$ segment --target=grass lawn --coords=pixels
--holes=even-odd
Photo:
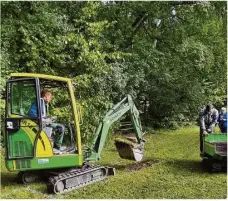
[[[137,164],[133,161],[124,160],[119,157],[114,145],[114,141],[107,143],[103,151],[102,158],[98,164],[115,167],[116,169],[116,176],[107,178],[104,180],[64,194],[56,195],[50,195],[46,193],[46,183],[39,183],[27,185],[20,185],[15,182],[17,173],[12,173],[7,171],[4,164],[4,160],[3,151],[1,154],[1,199],[22,199],[24,198],[39,199],[51,198],[56,199],[79,199],[83,198],[92,199],[112,198],[119,199],[158,199],[165,198],[172,199],[191,198],[212,199],[223,199],[227,198],[227,177],[226,173],[217,173],[211,174],[203,171],[200,164],[201,160],[199,156],[199,140],[197,127],[190,127],[172,131],[159,131],[154,134],[147,133],[145,137],[147,141],[145,147],[145,158],[143,163]]]

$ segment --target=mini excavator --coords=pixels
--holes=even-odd
[[[48,193],[53,193],[57,194],[67,192],[86,185],[106,178],[106,176],[115,175],[115,168],[103,166],[93,165],[89,162],[95,162],[100,160],[102,152],[110,126],[119,119],[126,113],[130,114],[135,133],[135,142],[126,143],[124,140],[120,141],[116,140],[115,144],[120,156],[120,157],[137,161],[143,160],[145,139],[143,137],[142,129],[138,111],[130,95],[127,95],[123,100],[112,107],[101,121],[96,131],[91,147],[86,147],[82,146],[80,129],[81,121],[80,109],[76,103],[74,92],[74,84],[71,79],[60,77],[40,74],[22,73],[12,73],[6,85],[6,106],[5,117],[6,125],[5,140],[6,156],[5,160],[6,166],[9,171],[18,171],[18,177],[22,183],[31,183],[44,178],[46,179]],[[62,109],[68,116],[57,116],[58,122],[65,125],[63,141],[61,149],[56,152],[53,143],[57,131],[43,123],[43,117],[41,102],[41,90],[50,88],[53,94],[58,90],[60,90],[55,100],[59,98],[58,105],[54,105],[50,112],[57,112],[54,114],[61,114]],[[29,109],[34,102],[36,105],[37,117],[29,116]],[[47,111],[51,110],[48,107]]]

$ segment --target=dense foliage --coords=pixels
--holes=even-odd
[[[226,71],[227,51],[226,47],[227,7],[226,2],[188,2],[181,1],[167,2],[32,2],[1,2],[1,71],[2,75],[0,92],[4,95],[4,88],[5,82],[10,72],[29,72],[56,75],[72,78],[77,84],[76,92],[80,95],[79,103],[83,108],[84,123],[82,129],[84,135],[94,132],[100,118],[108,108],[109,103],[119,101],[127,93],[132,95],[137,105],[143,113],[142,117],[143,123],[149,126],[175,126],[177,122],[183,122],[195,120],[200,107],[210,101],[220,107],[226,96]],[[1,109],[5,103],[1,99]]]

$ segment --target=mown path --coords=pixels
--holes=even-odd
[[[199,156],[198,129],[197,127],[179,129],[175,131],[160,131],[155,134],[147,133],[146,138],[147,142],[145,148],[145,159],[142,163],[138,164],[132,161],[120,159],[112,141],[106,144],[100,164],[111,166],[116,168],[116,176],[102,181],[65,194],[57,195],[48,195],[46,192],[46,185],[41,183],[26,185],[20,185],[15,182],[17,173],[10,173],[5,169],[3,152],[1,159],[1,199],[7,199],[11,198],[16,199],[25,198],[38,199],[42,198],[81,199],[79,198],[96,199],[103,198],[110,199],[114,198],[119,199],[140,199],[173,198],[177,199],[184,198],[198,198],[217,199],[221,198],[225,199],[227,196],[227,177],[226,173],[221,173],[211,174],[203,171],[200,164],[201,160]]]

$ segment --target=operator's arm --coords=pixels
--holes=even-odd
[[[52,118],[48,118],[47,116],[45,102],[43,98],[40,98],[41,113],[42,118],[42,122],[43,122],[45,126],[50,125],[52,122]]]
[[[43,118],[42,121],[45,125],[50,125],[52,122],[51,118]]]

